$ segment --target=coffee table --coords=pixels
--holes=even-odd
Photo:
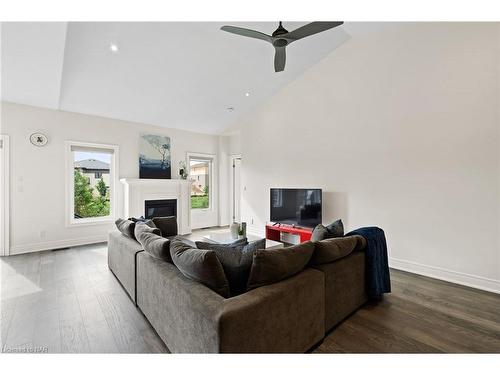
[[[229,244],[234,242],[238,240],[238,238],[234,238],[228,230],[223,232],[211,232],[204,235],[203,238],[207,242],[219,244]],[[280,242],[272,240],[266,239],[266,249],[270,249],[283,248],[284,244]],[[262,239],[262,237],[250,234],[247,234],[247,241],[251,242]]]

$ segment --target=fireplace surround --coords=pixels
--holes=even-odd
[[[124,217],[139,217],[143,216],[147,218],[151,216],[176,216],[179,230],[179,234],[191,234],[190,186],[190,181],[177,179],[136,179],[124,178],[120,180],[124,188],[123,195],[124,202],[123,213]],[[152,209],[149,215],[146,209]]]

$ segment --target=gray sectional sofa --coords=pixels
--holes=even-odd
[[[154,257],[142,249],[139,243],[117,231],[109,233],[108,262],[110,269],[165,343],[171,352],[178,353],[301,353],[306,352],[320,343],[326,333],[367,301],[365,290],[365,256],[362,249],[367,243],[360,243],[354,251],[338,252],[331,262],[316,265],[312,264],[293,276],[272,284],[259,287],[229,298],[224,298],[206,286],[184,276],[174,264]],[[328,241],[324,246],[332,246]]]

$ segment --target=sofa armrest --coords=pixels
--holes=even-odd
[[[309,268],[292,277],[271,285],[260,287],[238,296],[223,301],[219,319],[219,351],[229,353],[241,352],[246,353],[258,352],[263,353],[279,352],[290,353],[294,352],[301,353],[305,352],[322,339],[325,333],[324,276],[322,272]]]
[[[124,235],[120,232],[116,230],[108,232],[108,266],[135,303],[136,299],[136,259],[135,261],[136,254],[143,251],[142,247],[139,242]]]

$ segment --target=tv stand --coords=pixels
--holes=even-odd
[[[266,225],[266,238],[275,241],[280,241],[281,233],[288,233],[296,235],[299,235],[300,239],[300,243],[310,241],[313,229],[311,228],[302,228],[291,225],[287,225],[278,223],[274,223],[272,224],[270,223]]]

